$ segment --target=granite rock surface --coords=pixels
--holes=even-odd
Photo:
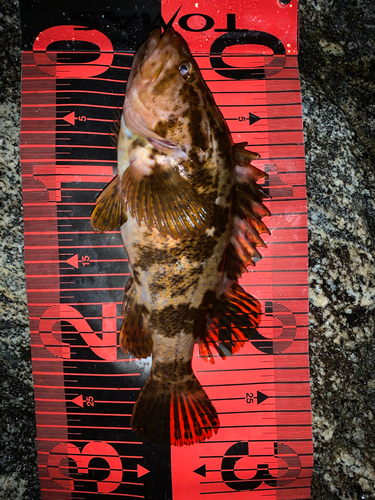
[[[301,55],[299,60],[302,86],[306,156],[309,225],[310,336],[310,355],[315,465],[313,480],[312,498],[345,499],[375,499],[374,451],[375,435],[374,415],[375,363],[374,336],[375,274],[374,260],[375,218],[375,118],[374,113],[375,69],[375,40],[374,35],[375,11],[373,2],[332,2],[312,1],[301,4]]]
[[[302,0],[300,7],[300,66],[304,119],[309,217],[310,343],[311,382],[315,463],[311,497],[316,500],[375,499],[375,420],[375,351],[374,347],[375,291],[374,241],[375,232],[375,5],[371,0]],[[0,289],[0,498],[7,500],[40,500],[36,455],[34,402],[24,269],[21,177],[18,148],[20,115],[20,81],[21,77],[20,26],[17,0],[3,0],[0,4],[0,142],[1,148]]]

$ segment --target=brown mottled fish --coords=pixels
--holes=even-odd
[[[154,31],[136,53],[128,82],[118,141],[118,174],[99,196],[91,220],[93,229],[101,231],[111,230],[120,226],[129,261],[131,277],[126,285],[120,343],[125,352],[139,358],[152,357],[151,373],[134,407],[131,423],[133,430],[141,439],[158,444],[183,446],[203,441],[218,431],[219,423],[217,412],[192,370],[192,355],[195,342],[199,343],[201,356],[214,362],[213,348],[223,357],[236,352],[257,333],[255,329],[260,321],[260,303],[239,286],[238,279],[258,254],[256,247],[265,245],[258,233],[269,232],[261,218],[270,213],[262,202],[265,194],[255,182],[266,175],[250,163],[259,156],[245,149],[246,143],[233,144],[228,128],[183,38],[170,27],[162,36],[159,30]]]

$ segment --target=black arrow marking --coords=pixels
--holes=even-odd
[[[204,463],[204,465],[200,467],[193,471],[196,473],[204,477],[206,477],[206,466]]]
[[[249,125],[251,125],[255,123],[261,119],[261,118],[256,115],[251,113],[250,111],[249,114]]]
[[[270,396],[268,396],[263,393],[259,391],[257,391],[257,404],[259,404],[266,400]]]

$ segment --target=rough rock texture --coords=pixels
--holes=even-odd
[[[305,129],[309,215],[309,247],[311,312],[310,319],[311,371],[315,465],[312,487],[312,499],[375,499],[374,445],[375,439],[374,405],[375,395],[374,313],[375,295],[374,241],[375,235],[375,35],[375,5],[372,0],[303,0],[300,6],[301,38],[300,66]],[[39,500],[40,496],[36,462],[35,423],[23,257],[21,180],[18,147],[20,103],[20,83],[19,14],[17,1],[2,0],[0,7],[0,134],[1,154],[0,285],[0,388],[0,497],[6,500]]]
[[[375,235],[375,121],[374,112],[375,82],[375,39],[373,35],[375,20],[375,9],[372,1],[350,2],[308,1],[301,5],[301,51],[300,62],[305,131],[309,225],[310,334],[310,349],[315,467],[313,479],[312,499],[375,499],[374,445],[375,441],[374,409],[375,391],[374,309],[375,295],[374,239]]]

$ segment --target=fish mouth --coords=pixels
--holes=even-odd
[[[154,82],[157,80],[163,69],[166,62],[170,56],[171,50],[173,50],[173,42],[177,35],[173,29],[169,28],[162,35],[160,30],[154,30],[150,35],[146,43],[148,44],[149,49],[146,53],[140,68],[140,73],[143,79],[147,81]]]
[[[150,82],[155,82],[161,73],[165,63],[169,57],[173,46],[172,47],[173,42],[179,41],[179,37],[173,28],[169,28],[163,33],[161,33],[161,29],[157,28],[152,31],[146,41],[140,46],[135,55],[132,66],[132,70],[129,76],[128,85],[130,85],[135,74],[141,73],[140,74],[143,79]]]
[[[141,65],[145,62],[152,53],[157,46],[159,42],[162,35],[160,29],[154,29],[150,34],[147,40],[140,46],[135,54],[131,70],[128,80],[128,88],[132,82],[135,75],[139,73]]]

